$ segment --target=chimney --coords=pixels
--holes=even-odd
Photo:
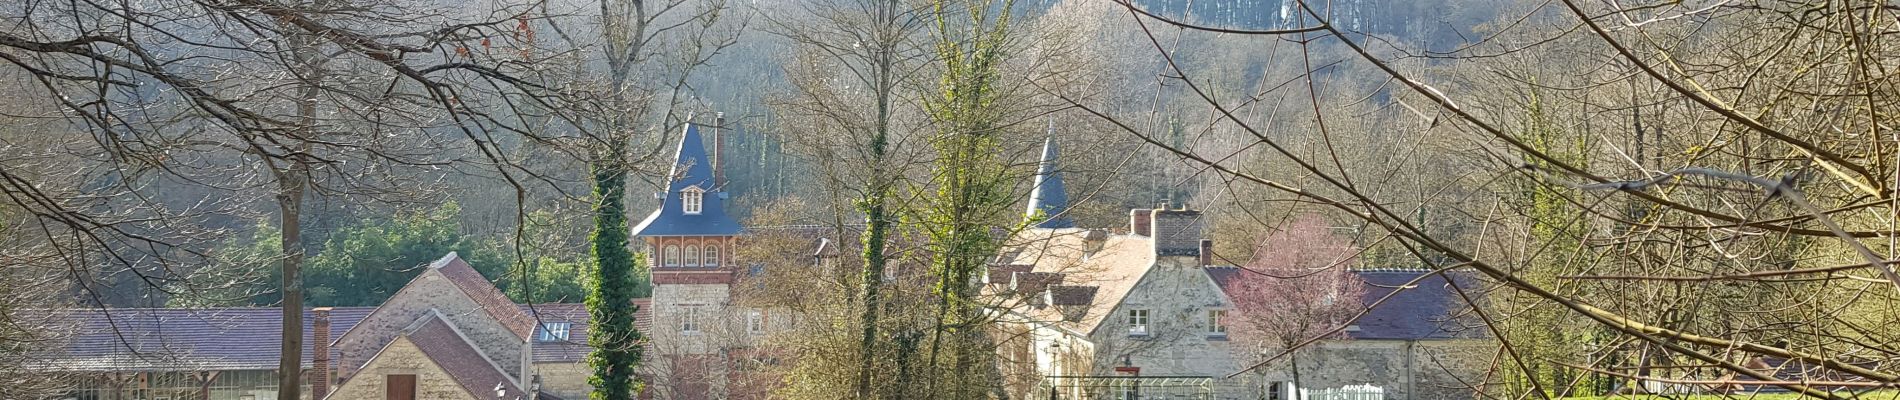
[[[725,120],[722,112],[715,113],[714,125],[712,131],[713,140],[710,164],[714,175],[714,185],[722,191],[725,184],[725,179],[722,167],[722,151],[724,146],[723,129],[725,125]]]
[[[1213,243],[1212,239],[1202,239],[1199,246],[1200,264],[1201,267],[1206,267],[1214,264]]]
[[[1153,221],[1151,209],[1131,209],[1129,213],[1130,219],[1130,234],[1145,236],[1152,236],[1151,226]]]
[[[1181,209],[1158,209],[1152,211],[1152,236],[1156,254],[1162,256],[1190,256],[1198,258],[1201,254],[1201,243],[1204,227],[1203,216],[1199,210]]]
[[[332,374],[330,354],[331,318],[332,307],[319,307],[311,310],[312,314],[312,337],[311,344],[313,353],[311,387],[312,399],[322,399],[326,396],[331,384]]]

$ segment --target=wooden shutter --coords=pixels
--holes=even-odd
[[[386,400],[416,400],[416,375],[404,374],[399,375],[386,375]]]

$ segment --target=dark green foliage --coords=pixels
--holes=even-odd
[[[372,306],[380,304],[415,277],[419,270],[452,251],[492,281],[502,277],[511,263],[500,256],[495,245],[461,234],[459,222],[460,207],[452,201],[426,213],[403,214],[384,221],[366,220],[356,225],[339,230],[326,240],[321,252],[309,260],[305,268],[306,298],[313,306]],[[278,295],[270,292],[257,299],[260,304],[274,303]]]
[[[401,213],[387,220],[363,220],[333,232],[315,256],[307,260],[305,269],[306,299],[312,306],[371,306],[383,303],[427,265],[452,251],[491,280],[515,302],[578,302],[586,296],[586,284],[593,273],[595,262],[548,253],[531,246],[522,250],[530,261],[525,274],[508,273],[510,266],[517,265],[505,242],[465,235],[458,225],[460,208],[453,202],[427,212]],[[260,223],[250,235],[234,236],[218,246],[212,257],[210,266],[195,273],[193,280],[196,285],[167,301],[169,307],[266,306],[279,303],[281,296],[275,289],[281,276],[277,263],[281,257],[277,228],[269,223]],[[645,282],[635,282],[637,293],[644,293]],[[522,283],[532,284],[532,290],[523,290]]]
[[[634,327],[634,316],[637,309],[633,302],[639,288],[635,266],[639,264],[629,249],[629,233],[624,202],[626,173],[623,168],[611,164],[594,167],[595,204],[595,230],[591,238],[592,253],[598,266],[588,284],[587,304],[593,323],[589,343],[595,350],[589,356],[589,363],[595,371],[589,382],[595,389],[590,395],[591,400],[630,400],[645,387],[634,373],[641,361],[643,335]]]

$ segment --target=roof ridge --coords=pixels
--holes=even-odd
[[[509,377],[506,371],[497,362],[478,346],[474,345],[472,340],[452,321],[448,319],[435,308],[431,308],[429,314],[419,319],[418,329],[432,321],[438,321],[451,331],[460,341],[460,345],[468,347],[478,357],[487,362],[494,371],[502,373],[505,379]],[[433,360],[435,356],[426,349],[422,349],[424,354]],[[445,368],[452,377],[456,375],[452,369]],[[413,330],[404,332],[405,336],[413,334]],[[507,382],[518,387],[520,382]],[[480,389],[479,386],[470,390]]]

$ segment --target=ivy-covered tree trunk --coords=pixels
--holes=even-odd
[[[992,376],[984,371],[992,368],[995,353],[984,332],[984,315],[977,303],[974,279],[1000,247],[989,227],[1009,225],[1013,200],[1008,191],[1016,180],[1007,164],[998,158],[1006,114],[999,103],[998,66],[1003,58],[1012,1],[1003,1],[1001,10],[992,14],[988,2],[937,1],[937,52],[945,67],[938,97],[926,103],[937,128],[936,157],[931,181],[937,193],[918,218],[930,239],[936,285],[937,310],[925,361],[942,374],[932,374],[923,391],[931,398],[979,398],[988,395],[977,382]],[[949,355],[949,364],[943,364],[942,356]],[[953,21],[952,17],[964,17],[967,21]]]
[[[606,162],[594,166],[595,208],[595,229],[591,241],[592,251],[598,266],[590,285],[586,303],[593,321],[593,332],[589,337],[589,344],[595,349],[588,359],[595,372],[588,382],[595,388],[589,398],[597,400],[631,400],[645,386],[635,374],[643,356],[641,345],[644,336],[633,326],[637,309],[633,302],[636,293],[635,266],[637,261],[629,249],[629,237],[624,200],[626,169],[620,163]]]
[[[861,281],[862,286],[859,347],[860,353],[855,390],[856,398],[870,398],[877,345],[879,312],[882,302],[880,290],[887,261],[885,252],[893,218],[888,207],[888,200],[896,184],[886,164],[892,118],[891,106],[897,82],[896,59],[897,44],[899,40],[897,25],[899,3],[895,1],[880,1],[875,6],[873,18],[875,36],[878,42],[873,58],[876,87],[874,89],[876,116],[874,132],[869,142],[868,162],[873,170],[865,196],[856,203],[866,219],[866,228],[861,237],[863,243]]]

